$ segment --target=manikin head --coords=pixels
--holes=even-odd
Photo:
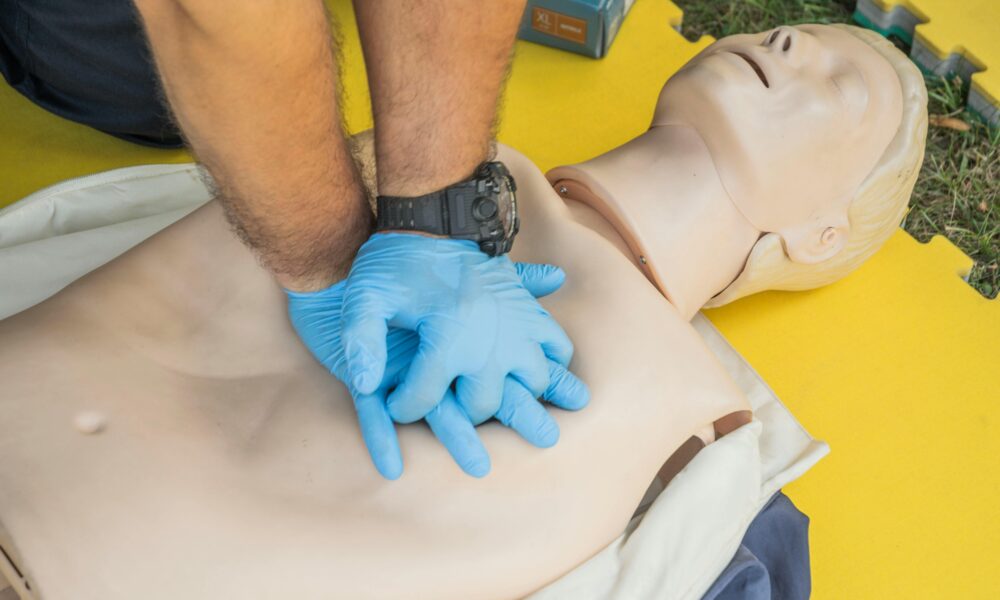
[[[667,82],[659,98],[652,126],[683,125],[697,129],[711,153],[721,181],[733,204],[762,235],[738,278],[709,304],[714,306],[766,289],[806,289],[832,282],[855,268],[884,242],[901,221],[922,159],[926,126],[926,93],[920,71],[887,40],[869,31],[843,26],[801,25],[755,34],[726,37],[705,49]]]

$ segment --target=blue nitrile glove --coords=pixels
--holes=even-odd
[[[383,379],[373,394],[361,394],[351,385],[341,339],[341,317],[345,282],[340,282],[324,290],[308,293],[288,292],[290,318],[300,337],[317,359],[339,379],[347,384],[354,400],[363,437],[378,471],[386,478],[395,479],[402,474],[402,460],[394,426],[386,408],[386,394],[401,381],[417,349],[418,338],[415,332],[391,327],[386,338],[387,362]],[[490,469],[489,457],[467,416],[449,388],[441,401],[426,417],[432,430],[463,470],[475,476],[484,476]],[[509,377],[505,384],[505,396],[496,418],[521,434],[526,440],[540,447],[552,446],[558,438],[558,426],[527,389]],[[586,388],[578,379],[557,363],[550,362],[550,383],[543,396],[556,406],[571,410],[582,408],[590,398]],[[517,264],[516,268],[526,288],[538,297],[557,290],[564,278],[560,269],[546,265]]]
[[[416,331],[421,341],[405,378],[387,398],[388,411],[395,421],[405,423],[422,419],[437,405],[454,382],[457,402],[476,425],[499,413],[505,380],[510,375],[538,398],[549,386],[551,360],[565,368],[572,357],[573,345],[562,329],[525,287],[514,264],[505,256],[489,257],[470,241],[434,238],[411,234],[375,234],[359,249],[346,283],[343,318],[343,341],[353,387],[362,393],[372,393],[382,380],[387,361],[387,331],[390,326]],[[558,286],[565,275],[558,269]]]
[[[388,479],[397,479],[402,471],[402,461],[393,423],[385,407],[385,385],[368,394],[361,394],[351,385],[341,337],[341,320],[345,282],[342,280],[323,290],[312,292],[298,292],[287,290],[289,317],[301,340],[319,362],[348,387],[354,402],[362,435],[377,470]],[[387,346],[390,358],[385,371],[386,380],[391,381],[407,368],[409,357],[415,352],[418,340],[414,333],[396,328],[388,335]]]

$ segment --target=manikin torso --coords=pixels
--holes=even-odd
[[[564,288],[542,301],[571,336],[577,350],[571,369],[591,386],[592,404],[578,413],[555,412],[563,435],[555,448],[538,450],[493,422],[478,428],[492,457],[492,473],[479,481],[463,474],[424,425],[399,428],[406,472],[395,483],[382,479],[370,464],[347,391],[304,350],[287,321],[283,292],[230,233],[218,205],[210,204],[37,307],[0,322],[0,415],[0,545],[12,553],[43,598],[109,598],[330,597],[350,597],[503,598],[527,594],[579,564],[620,534],[658,468],[687,440],[726,416],[747,411],[748,404],[686,320],[737,275],[760,232],[725,192],[725,178],[715,173],[720,157],[682,123],[668,122],[656,134],[637,141],[626,171],[585,166],[549,175],[563,195],[592,204],[566,203],[528,159],[505,147],[498,154],[518,181],[522,227],[512,258],[558,264],[568,273]],[[669,181],[670,210],[655,209],[658,195],[640,194],[642,214],[628,215],[626,183],[655,165],[657,143],[666,154],[681,147],[668,178],[643,177],[652,190]],[[85,436],[73,419],[90,410],[108,418],[103,432]],[[681,182],[683,172],[703,183]]]
[[[39,306],[0,323],[0,376],[6,383],[0,403],[0,521],[24,567],[46,598],[120,597],[319,597],[334,589],[344,597],[510,597],[530,592],[587,558],[620,533],[661,463],[695,432],[748,405],[691,327],[611,242],[578,222],[529,160],[505,148],[499,154],[517,178],[524,218],[514,259],[561,264],[568,274],[566,286],[544,302],[575,341],[573,370],[591,385],[592,405],[578,413],[557,413],[563,436],[554,448],[539,451],[494,423],[479,429],[494,461],[491,475],[479,481],[464,475],[423,425],[400,428],[406,472],[396,483],[383,480],[370,465],[346,390],[319,366],[297,340],[286,320],[283,293],[228,231],[219,207],[211,204]],[[105,432],[84,436],[73,427],[76,414],[95,410],[109,419]]]

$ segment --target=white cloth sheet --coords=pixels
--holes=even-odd
[[[699,599],[732,558],[750,522],[772,494],[810,468],[829,451],[828,445],[811,437],[747,363],[732,348],[706,318],[699,314],[692,323],[749,398],[756,420],[705,448],[655,499],[644,515],[633,520],[626,532],[591,559],[531,596],[532,600],[667,599]],[[76,279],[106,263],[208,201],[210,196],[194,164],[142,166],[116,170],[61,183],[36,193],[0,211],[0,320],[45,300]]]

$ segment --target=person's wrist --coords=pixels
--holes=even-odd
[[[314,257],[307,253],[305,258],[297,260],[289,258],[281,264],[294,265],[292,270],[273,269],[272,273],[278,283],[287,290],[299,292],[312,292],[325,289],[348,277],[352,265],[360,248],[373,235],[374,216],[367,207],[358,216],[358,222],[351,226],[344,227],[334,241],[328,243],[327,249],[318,251]],[[298,269],[302,265],[308,265],[313,268]]]
[[[346,278],[348,269],[343,269],[342,272],[319,273],[293,276],[279,273],[274,274],[276,281],[287,291],[299,293],[311,293],[327,289],[340,282]]]
[[[307,290],[295,289],[282,285],[282,289],[289,298],[300,299],[314,298],[319,296],[334,297],[342,295],[346,284],[346,278],[340,278],[324,287]]]

